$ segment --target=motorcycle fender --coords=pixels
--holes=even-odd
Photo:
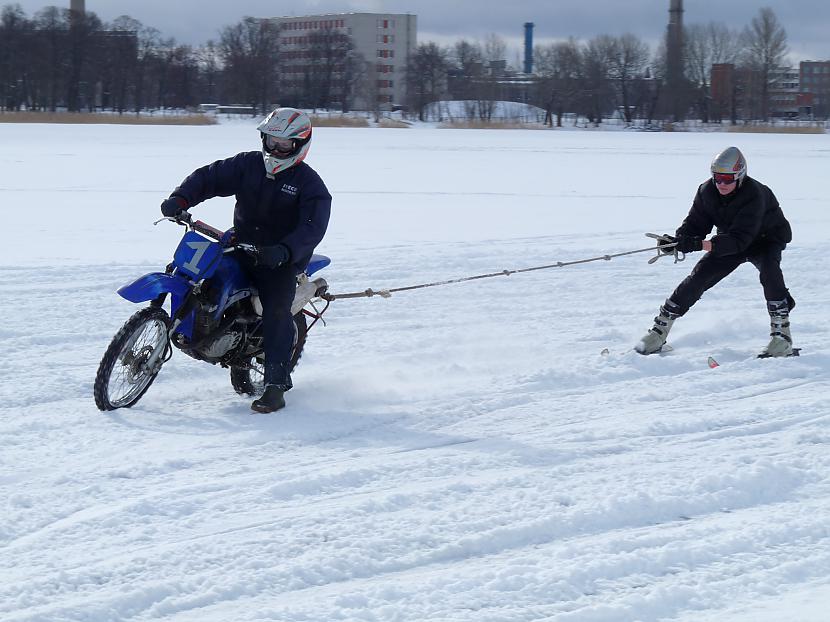
[[[190,285],[184,278],[164,273],[151,273],[143,276],[133,282],[126,285],[116,291],[120,296],[131,302],[137,303],[152,300],[165,293],[171,293],[175,298],[182,299],[187,295],[190,289]]]
[[[304,278],[302,274],[298,283],[291,309],[292,316],[300,312],[307,303],[317,296],[317,292],[327,289],[327,282],[322,278],[311,280]]]

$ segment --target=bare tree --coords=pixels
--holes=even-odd
[[[562,127],[562,119],[566,111],[575,109],[582,82],[582,59],[578,43],[572,38],[567,41],[536,48],[535,53],[535,63],[539,77],[539,100],[546,112],[545,123],[552,127],[555,114],[557,127]]]
[[[346,85],[344,81],[348,63],[354,49],[351,37],[334,29],[325,29],[314,32],[309,38],[310,42],[309,57],[310,64],[309,71],[310,75],[309,86],[311,90],[308,94],[312,107],[330,109],[334,103],[340,104],[341,108],[348,105],[345,101],[348,90],[343,89]]]
[[[34,16],[33,25],[35,31],[32,35],[32,40],[37,40],[38,45],[34,47],[30,65],[30,107],[46,108],[54,112],[66,93],[66,78],[68,67],[66,61],[68,57],[68,38],[69,24],[67,12],[54,6],[43,8]]]
[[[160,33],[156,28],[144,26],[138,29],[136,71],[134,83],[135,93],[135,113],[139,114],[146,104],[148,85],[149,81],[148,77],[155,59],[156,50],[160,43]]]
[[[594,38],[585,44],[582,51],[582,61],[584,69],[583,110],[589,122],[597,126],[601,124],[604,114],[609,112],[613,107],[614,99],[610,81],[610,68],[616,48],[616,41],[608,35],[601,35]]]
[[[736,32],[717,22],[710,22],[704,25],[698,24],[689,25],[684,36],[686,68],[686,75],[696,91],[696,105],[700,118],[705,122],[709,120],[712,113],[711,74],[713,64],[736,64],[741,52],[740,37]],[[725,103],[715,101],[715,112],[719,114]]]
[[[242,101],[251,105],[264,113],[276,98],[276,89],[279,64],[279,30],[275,23],[270,20],[247,17],[235,25],[227,27],[221,31],[220,44],[229,89]]]
[[[94,104],[94,97],[92,89],[96,81],[95,71],[91,66],[94,57],[92,53],[95,43],[95,38],[99,35],[102,28],[102,23],[95,13],[89,12],[81,13],[70,10],[69,43],[69,62],[66,93],[66,102],[68,110],[72,112],[79,111],[84,103],[90,109]]]
[[[123,14],[107,26],[107,44],[105,49],[106,53],[102,61],[105,100],[102,105],[117,110],[120,114],[128,109],[135,81],[138,58],[138,33],[142,27],[141,22]]]
[[[628,124],[633,121],[634,99],[633,91],[636,81],[643,77],[647,69],[650,55],[648,46],[633,34],[626,34],[611,41],[608,45],[608,49],[610,77],[616,81],[625,120]]]
[[[780,67],[788,50],[786,32],[771,8],[766,7],[761,9],[759,13],[745,30],[743,36],[746,49],[746,65],[758,74],[760,86],[760,94],[761,117],[766,121],[769,117],[769,93],[774,70]]]
[[[25,100],[24,90],[27,62],[26,47],[26,40],[29,35],[32,26],[19,4],[5,5],[0,14],[0,109],[18,110]]]
[[[452,58],[465,76],[474,76],[480,74],[482,70],[484,61],[484,52],[480,44],[461,39],[454,46],[452,50]]]
[[[203,103],[210,102],[212,103],[218,101],[219,87],[219,81],[222,65],[222,61],[220,52],[216,44],[213,40],[209,40],[206,44],[195,51],[195,57],[198,64],[203,84],[203,95],[205,99]]]
[[[350,38],[349,44],[342,63],[336,85],[340,93],[341,109],[344,113],[349,111],[358,95],[361,85],[373,72],[368,71],[371,66],[361,54],[355,50],[353,42]],[[376,109],[376,117],[379,121],[379,94],[377,91],[371,100]],[[377,82],[373,80],[375,90],[377,88]]]
[[[380,121],[381,115],[381,91],[377,71],[377,67],[375,63],[363,59],[362,55],[356,55],[351,79],[353,96],[361,101],[366,111],[371,112],[376,123]]]
[[[494,33],[491,33],[486,36],[482,47],[485,60],[491,63],[504,60],[506,56],[506,45],[503,39]]]
[[[477,106],[475,102],[477,98],[476,89],[476,82],[482,79],[484,72],[484,53],[479,43],[461,39],[453,46],[449,60],[454,66],[451,72],[451,79],[447,86],[453,99],[465,101],[466,117],[471,118],[476,114]]]
[[[406,72],[408,91],[413,110],[417,110],[420,121],[426,120],[425,116],[427,105],[440,99],[446,87],[446,81],[448,66],[448,53],[435,43],[419,44],[410,57]]]
[[[154,51],[149,78],[153,86],[154,98],[154,108],[163,109],[172,105],[171,80],[172,68],[179,52],[174,38],[168,38],[160,41]]]
[[[190,45],[176,45],[171,39],[172,45],[166,46],[158,57],[159,101],[164,107],[180,109],[188,106],[194,101],[198,84],[197,78],[198,70],[198,62],[195,54]]]
[[[492,119],[499,96],[498,82],[506,66],[506,44],[498,35],[491,33],[485,37],[482,47],[484,58],[489,65],[488,70],[480,79],[475,81],[476,86],[475,90],[478,110],[480,120],[488,122]]]

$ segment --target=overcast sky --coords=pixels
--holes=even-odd
[[[587,39],[598,34],[620,34],[631,32],[654,45],[664,34],[668,18],[669,0],[309,0],[294,0],[287,2],[276,0],[86,0],[86,10],[95,12],[104,22],[126,14],[180,42],[197,45],[218,37],[218,31],[248,15],[260,17],[346,12],[412,13],[418,16],[419,43],[430,40],[448,44],[462,37],[479,39],[489,33],[496,33],[517,46],[521,43],[524,21],[534,21],[536,42],[565,38]],[[684,0],[685,24],[719,21],[739,30],[748,24],[762,6],[771,6],[787,31],[792,60],[830,60],[830,0]],[[69,0],[51,3],[40,0],[16,0],[30,17],[45,6],[52,4],[68,8]],[[7,0],[0,0],[0,5],[12,4]]]

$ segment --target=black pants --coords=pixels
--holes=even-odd
[[[265,356],[265,383],[277,385],[285,391],[292,387],[289,369],[290,358],[296,337],[295,326],[291,311],[291,306],[295,296],[297,272],[292,264],[273,269],[249,264],[246,269],[259,294],[263,309],[263,344]]]
[[[790,309],[795,306],[795,302],[790,295],[786,287],[780,265],[781,260],[782,246],[775,244],[767,244],[751,247],[745,254],[717,257],[710,252],[705,254],[696,265],[689,276],[683,280],[669,298],[678,307],[677,314],[682,316],[702,297],[703,293],[715,285],[746,261],[751,262],[758,270],[766,301],[788,300]]]

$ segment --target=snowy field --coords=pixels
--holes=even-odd
[[[194,167],[259,145],[254,123],[208,127],[0,125],[0,311],[0,618],[3,622],[120,621],[554,621],[815,622],[826,620],[830,592],[830,275],[828,268],[830,136],[811,136],[528,131],[317,129],[309,159],[335,196],[330,232],[318,250],[334,259],[324,273],[334,293],[401,286],[637,249],[651,244],[642,233],[673,231],[685,215],[713,154],[734,141],[748,157],[749,172],[775,190],[796,233],[782,265],[797,306],[791,321],[800,359],[755,360],[768,338],[768,318],[755,269],[744,265],[676,323],[668,356],[641,357],[629,350],[649,327],[658,307],[695,262],[646,264],[649,254],[368,299],[336,301],[309,340],[284,412],[253,416],[248,401],[233,393],[226,372],[176,353],[138,406],[103,415],[94,406],[91,389],[98,362],[114,332],[136,309],[114,293],[120,285],[168,263],[182,230],[165,222],[154,228],[159,203]],[[217,199],[193,211],[220,228],[231,224],[233,199]],[[708,369],[709,354],[722,366]]]

